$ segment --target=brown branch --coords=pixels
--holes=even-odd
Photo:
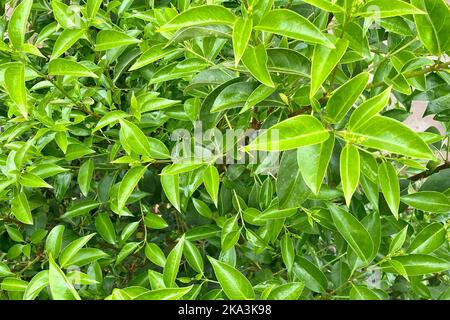
[[[408,178],[411,181],[417,181],[432,175],[433,174],[437,173],[445,169],[449,169],[450,167],[450,162],[445,162],[445,163],[437,167],[433,170],[428,170],[412,176]]]

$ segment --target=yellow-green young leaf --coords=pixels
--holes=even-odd
[[[398,179],[396,170],[390,162],[385,161],[379,166],[378,177],[378,183],[390,210],[398,220],[398,213],[400,201],[400,187]]]
[[[321,44],[333,49],[333,43],[313,24],[308,20],[299,14],[291,10],[285,9],[275,9],[266,14],[258,24],[253,28],[262,31],[269,32],[310,43]]]
[[[363,72],[351,79],[345,83],[334,92],[330,98],[326,106],[326,112],[329,119],[331,123],[337,123],[341,121],[357,100],[365,88],[368,82],[369,78],[369,73]]]
[[[163,274],[164,283],[168,288],[175,287],[175,281],[178,273],[183,252],[185,239],[185,235],[183,235],[179,240],[176,246],[172,249],[167,258],[166,263],[164,267]]]
[[[26,194],[23,192],[21,192],[16,195],[12,201],[11,209],[12,213],[16,218],[18,220],[23,223],[28,224],[33,224],[33,220],[30,208]]]
[[[58,23],[65,29],[81,28],[81,22],[79,11],[73,6],[69,6],[64,3],[60,0],[51,0],[51,4],[53,12],[53,15]]]
[[[225,293],[229,299],[234,300],[244,300],[255,299],[255,294],[252,286],[249,280],[240,272],[229,264],[219,261],[209,256],[208,258],[213,267],[214,273],[222,288]]]
[[[67,29],[62,31],[55,42],[51,56],[52,59],[57,58],[60,56],[76,43],[84,34],[86,30],[80,29]]]
[[[92,159],[88,159],[81,165],[78,174],[77,182],[82,193],[85,197],[88,195],[93,174],[94,170],[94,164]]]
[[[34,300],[39,294],[43,289],[49,285],[49,271],[47,270],[43,270],[33,276],[26,289],[23,296],[23,300]]]
[[[350,202],[353,195],[357,187],[359,182],[360,172],[360,157],[358,149],[353,145],[347,144],[342,150],[340,157],[340,171],[342,186],[346,203],[349,208]]]
[[[144,52],[142,54],[130,68],[129,71],[132,71],[138,69],[172,54],[179,51],[180,50],[175,48],[169,49],[165,48],[165,44],[156,44],[148,49]]]
[[[5,291],[16,292],[21,292],[25,291],[28,284],[28,282],[27,281],[12,277],[8,277],[3,280],[0,288]]]
[[[345,53],[349,44],[348,40],[342,39],[338,39],[335,43],[335,48],[332,48],[321,45],[316,45],[313,53],[312,60],[311,76],[310,97],[314,97],[314,96],[339,62]]]
[[[235,61],[235,65],[237,66],[243,55],[246,50],[251,35],[253,24],[253,20],[249,17],[244,18],[238,17],[234,25],[233,30],[232,38],[233,46]]]
[[[312,192],[317,195],[319,192],[330,161],[335,142],[334,134],[331,133],[328,139],[322,143],[301,147],[297,149],[297,156],[298,166],[305,183]]]
[[[398,262],[402,265],[408,276],[418,276],[428,274],[436,273],[450,270],[450,262],[446,260],[429,255],[421,254],[409,254],[409,255],[393,257],[392,260]],[[392,267],[389,263],[382,263],[381,266],[384,272],[395,273],[400,273]]]
[[[203,273],[204,269],[204,265],[202,256],[199,250],[194,244],[187,240],[185,240],[184,247],[184,255],[189,265],[196,271],[200,273]]]
[[[302,292],[305,285],[301,282],[290,282],[292,283],[288,283],[278,286],[270,292],[267,298],[267,300],[298,300],[298,299]]]
[[[70,60],[59,58],[50,61],[49,65],[48,74],[51,75],[56,75],[82,77],[88,77],[99,78],[96,74],[92,72],[86,67],[80,63]]]
[[[51,294],[54,300],[81,300],[81,299],[77,292],[62,270],[56,263],[51,255],[49,257],[49,262],[48,281]]]
[[[296,260],[293,271],[296,277],[304,282],[306,287],[311,290],[315,292],[325,292],[328,286],[328,282],[326,277],[320,269],[314,264],[307,259],[299,256]]]
[[[375,16],[377,19],[381,18],[385,18],[405,15],[416,14],[424,14],[427,13],[410,4],[404,1],[398,0],[368,0],[364,5],[359,8],[357,15],[365,17],[371,16]]]
[[[152,243],[147,243],[145,249],[145,254],[148,259],[155,264],[163,268],[166,263],[166,258],[162,250],[156,244]]]
[[[92,132],[95,132],[104,127],[118,122],[121,119],[132,116],[120,110],[115,110],[110,112],[109,112],[102,117],[97,123],[96,127],[94,128]]]
[[[431,150],[423,140],[412,130],[400,122],[396,120],[382,116],[374,116],[371,120],[364,125],[347,133],[349,138],[356,143],[366,147],[387,151],[393,153],[415,158],[435,160],[435,156]]]
[[[203,182],[207,191],[214,203],[216,207],[218,206],[218,202],[219,186],[220,179],[218,171],[216,167],[212,165],[207,167],[203,173]]]
[[[295,250],[293,241],[291,237],[287,234],[285,234],[280,241],[281,250],[282,258],[288,272],[290,272],[292,269],[294,263],[295,255]]]
[[[246,67],[255,78],[263,84],[269,87],[274,87],[274,85],[269,72],[267,68],[267,61],[268,59],[266,50],[264,44],[260,44],[255,47],[248,45],[242,57],[242,61]]]
[[[173,175],[161,175],[161,184],[163,188],[164,193],[172,205],[180,212],[181,212],[181,200],[179,186],[179,177],[178,173]],[[164,168],[163,171],[164,173]]]
[[[5,87],[10,97],[15,104],[18,110],[22,116],[26,119],[28,119],[27,91],[25,85],[25,72],[24,67],[22,63],[15,63],[10,66],[4,71],[4,75]]]
[[[349,295],[350,300],[381,300],[380,298],[375,292],[368,288],[363,286],[357,286],[352,284],[352,288]]]
[[[205,163],[198,162],[194,160],[194,161],[181,162],[179,163],[174,163],[165,167],[163,171],[162,170],[161,175],[176,175],[193,171],[205,165],[203,164]]]
[[[96,39],[96,43],[93,51],[103,51],[128,45],[140,43],[142,41],[135,38],[125,33],[119,31],[113,30],[101,30],[97,35]]]
[[[9,39],[12,44],[16,49],[20,49],[24,42],[27,24],[33,2],[33,0],[22,0],[17,6],[14,10],[11,16],[8,26],[8,35]]]
[[[365,227],[351,214],[342,208],[334,204],[329,204],[329,207],[332,219],[338,231],[358,256],[362,260],[367,262],[370,258],[374,249],[374,245],[372,237]]]
[[[202,6],[195,7],[185,11],[176,16],[166,24],[162,26],[158,29],[159,32],[177,30],[183,28],[195,26],[212,25],[223,24],[232,26],[234,24],[236,17],[229,10],[222,6],[214,5],[204,5]]]
[[[178,79],[185,77],[190,76],[210,66],[208,62],[203,59],[197,58],[189,58],[179,62],[175,62],[164,67],[155,72],[152,77],[149,84],[154,84],[171,80]]]
[[[138,183],[143,176],[147,168],[141,166],[137,166],[130,169],[125,175],[120,183],[118,193],[118,208],[120,209],[124,208],[128,199],[132,193]]]
[[[53,227],[51,231],[48,233],[45,244],[45,251],[46,251],[48,255],[52,255],[55,259],[58,257],[62,246],[63,234],[64,234],[65,226],[63,225],[58,225],[54,227]]]
[[[52,186],[46,182],[40,177],[34,174],[28,172],[21,175],[19,181],[22,186],[30,187],[35,188],[52,188]]]
[[[87,0],[86,5],[87,18],[91,19],[95,17],[103,1],[101,0]]]
[[[328,0],[303,0],[303,2],[310,4],[323,10],[329,12],[338,13],[342,13],[344,12],[344,8]]]
[[[65,247],[61,254],[59,258],[59,263],[62,268],[67,267],[68,267],[68,264],[72,259],[82,248],[82,247],[88,243],[90,239],[95,236],[95,232],[91,234],[87,235],[77,239],[73,241]]]
[[[384,108],[387,104],[390,98],[391,92],[391,87],[389,87],[381,93],[371,98],[364,102],[356,108],[350,117],[347,126],[350,130],[354,130],[362,126],[370,120]]]
[[[450,212],[450,202],[449,198],[442,193],[434,191],[423,191],[409,194],[402,197],[401,201],[412,207],[423,211],[439,213]]]
[[[446,236],[447,232],[441,223],[432,223],[421,230],[417,235],[411,242],[407,250],[408,253],[421,254],[428,254],[433,252],[446,242]]]
[[[95,226],[98,233],[105,241],[111,244],[115,244],[116,240],[116,234],[114,226],[110,218],[108,213],[104,212],[99,212],[95,220]]]
[[[325,129],[320,121],[314,117],[309,115],[299,115],[283,121],[273,126],[265,132],[261,134],[247,146],[244,148],[248,151],[254,150],[273,151],[280,151],[287,150],[309,145],[317,144],[327,140],[329,136],[329,132]]]
[[[150,150],[150,145],[146,136],[139,127],[132,123],[124,119],[119,119],[121,127],[119,132],[122,145],[125,149],[137,153],[135,154],[143,155],[151,157]]]
[[[412,0],[411,4],[427,13],[425,14],[414,14],[414,20],[420,40],[429,52],[436,55],[439,55],[450,50],[450,38],[448,35],[448,31],[450,28],[450,18],[449,20],[450,10],[449,5],[443,0]]]

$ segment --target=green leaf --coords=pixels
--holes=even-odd
[[[450,14],[450,9],[447,3],[443,0],[412,0],[411,4],[425,12],[426,14],[414,14],[414,20],[420,40],[429,52],[436,55],[439,55],[450,50],[450,40],[448,36],[448,31],[450,27],[450,21],[448,18]]]
[[[320,269],[315,265],[307,259],[302,257],[297,257],[293,270],[294,274],[305,283],[305,286],[309,289],[315,292],[325,292],[328,286],[328,280]]]
[[[389,100],[391,93],[391,87],[389,87],[381,93],[367,100],[360,105],[352,114],[348,122],[347,126],[350,130],[354,130],[362,126],[370,120],[384,108],[387,104]]]
[[[25,85],[25,72],[23,64],[18,63],[10,66],[4,71],[5,87],[10,97],[17,107],[18,110],[22,116],[26,119],[28,119],[27,91]]]
[[[89,241],[91,239],[95,236],[95,233],[91,233],[91,234],[84,236],[73,241],[65,247],[61,254],[59,258],[59,263],[62,268],[67,267],[70,261]]]
[[[58,58],[50,61],[48,69],[48,75],[54,75],[82,77],[87,77],[98,78],[98,76],[83,65],[77,62],[70,60]]]
[[[19,180],[21,185],[23,186],[35,188],[52,188],[52,186],[47,183],[40,177],[31,173],[25,173],[21,175]]]
[[[83,195],[86,196],[88,195],[93,174],[94,170],[94,164],[92,159],[88,159],[87,161],[83,162],[83,163],[80,167],[78,174],[78,179],[77,177],[78,184]]]
[[[390,243],[389,249],[389,253],[391,254],[395,253],[400,249],[401,249],[406,239],[407,234],[408,226],[407,226],[404,228],[396,234],[393,237]]]
[[[61,250],[63,238],[65,227],[64,225],[58,225],[54,227],[53,227],[51,231],[48,233],[45,244],[45,250],[47,254],[52,256],[56,259],[58,257]]]
[[[347,144],[342,150],[340,158],[340,171],[342,186],[346,203],[349,208],[350,202],[353,195],[358,185],[360,176],[360,157],[358,149],[353,145]]]
[[[352,284],[352,288],[351,288],[349,296],[350,300],[380,300],[379,296],[372,290],[366,287]]]
[[[330,133],[329,138],[325,141],[319,144],[317,144],[301,147],[297,149],[297,158],[299,169],[305,182],[311,191],[315,194],[319,194],[320,189],[328,167],[331,157],[335,142],[335,138],[334,134]]]
[[[235,16],[227,9],[222,6],[214,5],[204,5],[189,9],[184,11],[162,26],[157,30],[161,32],[164,31],[180,30],[178,29],[194,26],[213,25],[218,24],[233,25],[235,21]]]
[[[165,285],[170,288],[175,286],[175,281],[178,273],[183,252],[185,239],[185,234],[179,240],[176,246],[172,249],[167,258],[166,264],[165,264],[163,272],[163,277]]]
[[[14,10],[10,18],[8,26],[8,33],[9,39],[11,43],[16,49],[20,49],[24,43],[26,30],[27,25],[33,2],[33,0],[22,0],[17,6]]]
[[[410,4],[404,1],[398,0],[371,0],[366,2],[363,6],[359,8],[359,12],[357,14],[364,17],[375,15],[377,19],[382,18],[393,17],[397,16],[415,14],[425,14],[425,12]]]
[[[304,17],[293,11],[286,9],[275,9],[266,14],[258,24],[253,29],[277,34],[309,43],[321,44],[333,49],[333,43],[315,26]]]
[[[433,252],[446,242],[446,236],[447,230],[439,223],[433,223],[428,225],[419,232],[411,242],[407,250],[407,252],[414,254],[428,254]]]
[[[147,227],[153,229],[163,229],[168,227],[168,225],[166,221],[161,217],[158,215],[151,213],[150,213],[145,216],[144,223],[146,226]]]
[[[261,134],[247,146],[245,148],[246,151],[256,150],[271,151],[280,151],[298,148],[299,147],[321,143],[329,138],[329,133],[317,119],[312,116],[306,115],[300,115],[283,121],[271,127],[265,132]]]
[[[242,56],[242,61],[246,67],[255,78],[263,84],[269,87],[274,87],[274,84],[272,80],[269,72],[267,68],[267,61],[268,59],[266,50],[263,44],[261,44],[255,47],[248,45]]]
[[[124,119],[119,119],[120,125],[121,125],[120,132],[120,138],[121,142],[131,150],[136,153],[140,155],[145,155],[151,157],[150,150],[150,145],[147,138],[140,128],[134,124]]]
[[[163,188],[165,194],[167,198],[174,207],[180,212],[181,212],[181,201],[179,183],[179,175],[175,174],[176,175],[161,175],[161,184]]]
[[[400,187],[398,179],[396,170],[390,162],[384,162],[379,166],[378,177],[378,183],[383,194],[385,198],[391,212],[392,212],[396,219],[398,219],[398,213],[400,201]]]
[[[145,254],[148,259],[155,264],[161,267],[164,267],[166,263],[166,258],[163,252],[156,244],[152,243],[147,243],[145,249]]]
[[[435,160],[434,154],[421,138],[413,131],[398,121],[393,119],[382,116],[375,116],[363,126],[355,129],[350,132],[347,132],[348,137],[357,143],[363,146],[377,149],[414,158]]]
[[[180,50],[176,49],[170,48],[172,49],[165,48],[165,44],[157,44],[144,51],[142,54],[130,68],[129,71],[131,71],[139,69],[148,65],[158,60],[162,59],[175,53],[179,51]]]
[[[331,2],[328,0],[303,0],[303,2],[310,4],[323,10],[329,12],[338,13],[342,13],[344,12],[344,8],[336,4]]]
[[[219,186],[220,179],[218,171],[216,167],[212,165],[207,167],[203,173],[203,182],[207,191],[214,203],[216,207],[218,206],[218,202]]]
[[[99,212],[95,220],[95,227],[99,235],[107,242],[111,244],[115,244],[116,240],[116,235],[114,226],[109,216],[106,212]]]
[[[53,49],[51,56],[52,59],[57,58],[60,56],[70,48],[85,34],[85,30],[81,29],[66,29],[61,32],[61,33],[56,40]]]
[[[332,48],[320,45],[316,45],[313,54],[312,59],[311,80],[310,93],[310,97],[314,97],[317,92],[339,62],[345,53],[349,44],[348,40],[342,39],[338,39],[335,44],[335,48]]]
[[[91,19],[95,17],[103,1],[101,0],[87,0],[86,5],[87,18]]]
[[[237,222],[238,216],[239,215],[235,215],[225,221],[222,227],[221,236],[221,248],[222,252],[225,252],[232,248],[237,242],[238,241],[241,234],[241,231]]]
[[[132,168],[126,173],[121,182],[119,186],[118,195],[118,208],[120,209],[124,208],[128,199],[131,195],[136,186],[143,176],[147,168],[141,166],[137,166]]]
[[[241,114],[253,107],[267,98],[273,93],[276,91],[276,87],[269,87],[263,84],[261,84],[249,95],[243,107],[239,113]]]
[[[41,291],[49,285],[49,272],[48,270],[44,270],[34,275],[30,282],[28,284],[23,296],[23,300],[33,300],[38,296]]]
[[[189,265],[196,271],[202,274],[203,274],[204,269],[204,265],[202,256],[199,250],[194,244],[187,240],[185,240],[184,247],[184,255]]]
[[[127,243],[122,247],[117,256],[116,260],[114,264],[116,266],[120,265],[129,255],[137,251],[140,246],[140,243],[138,242],[130,242],[128,243]]]
[[[331,123],[337,123],[341,121],[345,116],[350,109],[357,100],[365,88],[369,79],[369,73],[363,72],[351,79],[345,83],[334,92],[327,103],[326,108],[327,115]]]
[[[298,299],[302,292],[305,285],[301,282],[290,282],[292,283],[287,283],[276,287],[276,288],[271,291],[267,298],[267,300],[298,300]]]
[[[410,255],[393,257],[392,260],[400,263],[404,268],[408,276],[416,276],[428,274],[441,272],[445,271],[450,270],[450,262],[443,259],[428,255],[422,254],[408,254]],[[390,264],[385,263],[380,265],[384,272],[394,273],[398,273]]]
[[[12,201],[11,208],[12,213],[16,218],[18,220],[23,223],[28,224],[33,224],[33,219],[28,201],[26,194],[23,192],[21,192],[16,195]]]
[[[81,300],[80,296],[75,289],[61,269],[56,263],[51,255],[50,255],[49,259],[49,263],[48,280],[50,291],[54,300]]]
[[[60,217],[66,219],[73,218],[79,216],[84,215],[88,213],[92,210],[100,206],[100,203],[94,200],[80,200],[73,202],[64,215]]]
[[[295,254],[295,250],[293,241],[291,237],[287,234],[286,233],[280,241],[281,250],[282,258],[288,272],[290,272],[292,269],[294,262]]]
[[[188,293],[190,292],[193,287],[194,286],[188,286],[190,287],[174,288],[166,288],[158,289],[150,291],[147,292],[137,296],[134,300],[178,300],[180,299]]]
[[[209,256],[208,258],[213,267],[214,273],[222,288],[225,293],[229,299],[234,300],[244,300],[255,299],[255,294],[252,286],[248,279],[240,272],[229,264],[219,261]]]
[[[253,25],[253,21],[250,17],[244,18],[238,17],[235,22],[233,28],[232,40],[235,60],[235,66],[237,66],[247,48],[249,40],[251,36]]]
[[[409,194],[402,197],[401,201],[414,208],[424,211],[438,213],[450,212],[450,202],[449,198],[442,193],[434,191],[423,191]]]
[[[97,33],[95,48],[94,46],[94,51],[103,51],[124,46],[127,46],[132,44],[136,44],[141,42],[141,40],[135,38],[125,33],[119,31],[113,30],[102,30]]]
[[[342,208],[338,206],[333,204],[329,204],[330,212],[334,223],[338,231],[358,256],[358,257],[364,261],[368,261],[370,258],[374,249],[374,244],[371,236],[365,227],[352,215],[348,212]]]

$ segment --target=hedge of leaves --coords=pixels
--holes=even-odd
[[[228,0],[110,0],[2,0],[0,56],[0,283],[0,299],[450,299],[450,260],[448,227],[450,210],[450,78],[448,56],[450,52],[450,8],[444,0]],[[434,116],[436,126],[417,133],[403,123],[410,115],[412,101],[429,101],[424,116]],[[189,156],[189,151],[196,148],[203,156]],[[225,140],[226,132],[239,133]],[[176,150],[184,157],[173,157]]]

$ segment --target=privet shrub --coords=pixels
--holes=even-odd
[[[313,0],[179,1],[23,0],[2,2],[0,57],[1,106],[0,255],[1,299],[450,299],[448,224],[450,209],[449,129],[450,125],[450,73],[446,54],[450,52],[450,10],[445,0]],[[417,120],[431,114],[434,127],[417,133],[405,125],[415,100],[429,101],[425,113],[412,116]]]

